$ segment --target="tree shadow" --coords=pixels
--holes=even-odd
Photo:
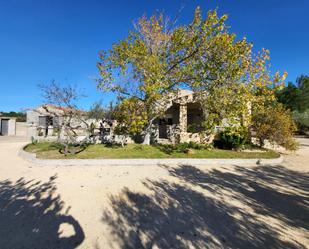
[[[302,244],[296,241],[286,241],[282,233],[288,227],[308,229],[309,220],[308,205],[309,178],[308,174],[291,171],[283,167],[275,167],[265,166],[252,169],[236,166],[233,171],[220,171],[215,169],[205,173],[194,166],[185,165],[175,168],[164,166],[172,176],[177,178],[177,183],[164,180],[156,181],[145,179],[144,184],[151,194],[137,193],[125,188],[120,195],[109,197],[113,208],[109,211],[104,211],[102,221],[110,226],[112,234],[121,248],[245,248],[306,248]],[[277,220],[281,225],[268,224],[269,217]],[[301,192],[294,193],[296,190]]]
[[[69,208],[64,212],[64,204],[59,195],[55,195],[56,188],[54,182],[57,176],[52,176],[47,183],[35,182],[34,180],[26,181],[23,177],[14,183],[8,180],[0,181],[0,248],[5,249],[32,248],[30,249],[49,248],[61,248],[72,249],[81,244],[84,239],[84,233],[77,220],[68,214]],[[72,235],[62,234],[63,226],[70,227]]]
[[[239,200],[254,209],[256,213],[269,216],[283,221],[289,225],[300,228],[309,229],[309,174],[290,170],[282,166],[262,166],[251,169],[245,167],[235,166],[234,171],[224,172],[215,169],[207,173],[200,170],[195,167],[188,165],[184,165],[178,168],[168,168],[170,174],[183,180],[207,189],[213,191],[217,191],[216,194],[220,194],[218,190],[226,190],[233,193],[233,198]]]

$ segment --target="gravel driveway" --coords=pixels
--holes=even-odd
[[[295,154],[287,155],[283,164],[275,166],[208,166],[195,167],[188,165],[173,167],[168,165],[131,167],[121,166],[59,167],[55,166],[41,167],[32,165],[17,156],[19,148],[26,143],[24,138],[0,137],[0,249],[32,248],[30,249],[54,248],[206,248],[309,248],[309,139],[299,139],[302,148]]]

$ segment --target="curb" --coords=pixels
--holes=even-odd
[[[283,157],[281,154],[279,158],[269,159],[209,159],[187,158],[179,158],[157,159],[37,159],[35,153],[31,153],[24,151],[22,147],[19,152],[19,156],[25,160],[34,164],[41,166],[154,166],[162,164],[177,165],[184,165],[189,164],[193,166],[214,165],[248,165],[252,164],[263,165],[279,164],[283,161]]]

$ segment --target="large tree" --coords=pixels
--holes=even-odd
[[[205,52],[218,48],[209,46],[209,40],[214,39],[224,32],[226,16],[219,17],[216,11],[209,11],[206,19],[202,20],[200,9],[197,8],[192,22],[187,25],[175,26],[173,21],[161,14],[153,15],[149,19],[145,16],[139,19],[135,25],[135,30],[130,32],[127,38],[113,45],[112,49],[100,52],[100,61],[98,65],[101,77],[98,81],[98,86],[101,90],[114,92],[127,100],[124,104],[123,109],[126,103],[130,111],[133,105],[143,113],[143,115],[131,115],[130,119],[131,125],[136,123],[143,124],[142,129],[145,136],[144,143],[148,144],[150,141],[150,132],[152,123],[164,110],[164,105],[162,102],[170,92],[182,86],[186,85],[190,87],[197,81],[204,80],[212,80],[213,74],[206,75],[201,63],[205,58]],[[137,118],[136,122],[132,122],[131,118]],[[135,124],[133,129],[137,129]],[[213,69],[217,66],[212,65]],[[142,116],[143,120],[139,120]]]

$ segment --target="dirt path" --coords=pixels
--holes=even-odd
[[[213,166],[193,167],[189,165],[170,167],[168,165],[131,167],[127,166],[109,167],[92,166],[88,167],[40,167],[32,165],[17,156],[18,150],[25,142],[20,138],[16,140],[0,137],[0,249],[35,248],[194,248],[309,248],[309,139],[300,139],[301,148],[296,154],[288,155],[282,165],[275,166],[243,167],[235,165],[227,166]]]

